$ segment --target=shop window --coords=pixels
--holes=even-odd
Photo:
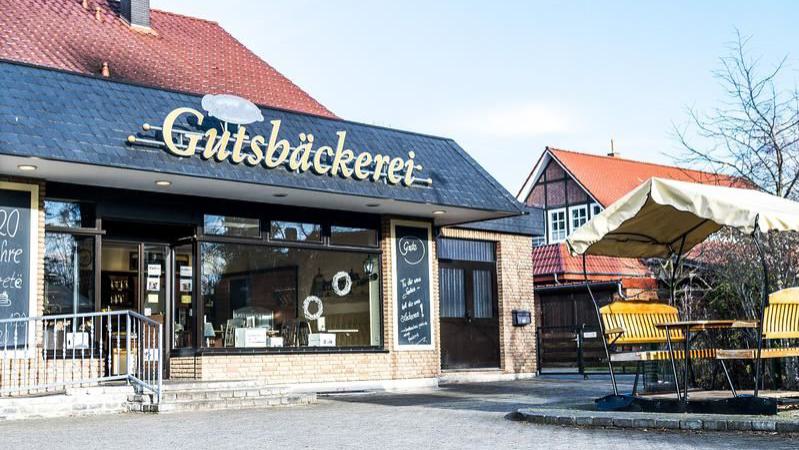
[[[88,205],[79,202],[52,200],[47,199],[45,202],[44,208],[45,212],[45,225],[53,227],[79,228],[84,227],[95,227],[94,218],[92,212],[92,208]]]
[[[548,221],[549,243],[556,243],[561,242],[566,239],[567,235],[566,222],[566,210],[562,208],[560,209],[552,210],[548,211]]]
[[[95,311],[94,290],[94,237],[74,236],[69,234],[48,232],[45,236],[45,255],[44,260],[45,282],[44,315],[82,313]]]
[[[258,219],[239,217],[215,215],[204,215],[204,233],[208,235],[213,235],[237,237],[260,238],[260,222]]]
[[[205,346],[218,348],[309,347],[372,347],[381,345],[380,278],[378,256],[366,253],[206,242],[201,245],[201,299],[204,309],[202,327]]]
[[[321,226],[318,224],[284,221],[271,221],[271,238],[275,240],[301,242],[321,242]]]
[[[330,243],[333,245],[361,246],[377,247],[377,231],[374,229],[354,227],[338,226],[331,226]]]
[[[580,206],[569,207],[570,225],[571,232],[579,228],[583,225],[588,222],[588,205],[582,205]]]

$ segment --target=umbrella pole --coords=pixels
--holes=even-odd
[[[755,229],[752,235],[760,258],[763,272],[761,283],[761,298],[760,307],[758,312],[759,318],[757,332],[757,349],[755,361],[756,367],[754,392],[754,397],[758,397],[762,374],[762,363],[761,356],[763,341],[763,325],[765,308],[768,302],[768,265],[766,261],[765,252],[760,236],[759,227],[756,222]]]
[[[586,255],[583,253],[582,258],[584,279],[587,290],[594,306],[605,353],[607,359],[609,371],[614,393],[614,395],[618,395],[618,389],[612,364],[608,345],[603,322],[602,321],[598,304],[590,286],[587,274]]]

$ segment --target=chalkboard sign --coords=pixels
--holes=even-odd
[[[415,226],[404,222],[393,223],[394,248],[393,252],[395,291],[395,340],[397,349],[432,349],[433,327],[432,329],[431,280],[430,225]]]
[[[35,252],[37,247],[32,241],[38,235],[36,228],[38,197],[38,186],[0,182],[0,319],[29,317],[35,294]],[[10,347],[24,345],[26,327],[21,322],[14,333],[13,324],[0,324],[0,346],[4,343]]]

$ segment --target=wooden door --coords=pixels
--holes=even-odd
[[[499,368],[499,341],[498,308],[495,269],[493,264],[454,261],[441,263],[440,272],[440,308],[442,369]]]

